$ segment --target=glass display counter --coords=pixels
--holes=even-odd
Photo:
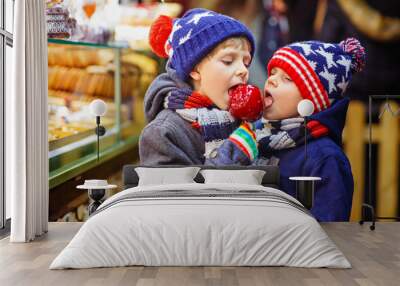
[[[140,133],[145,124],[143,108],[143,97],[148,86],[157,74],[162,63],[150,52],[130,49],[126,46],[117,43],[111,44],[97,44],[56,39],[48,39],[48,111],[49,123],[48,127],[49,143],[49,187],[52,188],[128,150],[137,146]],[[95,126],[95,118],[89,111],[89,103],[96,98],[104,100],[107,105],[107,113],[101,120],[102,125],[106,127],[106,133],[100,140],[100,159],[97,161],[97,138],[94,132]],[[138,154],[132,154],[132,160],[136,159]]]

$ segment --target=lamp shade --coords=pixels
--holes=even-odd
[[[105,115],[105,114],[107,110],[107,106],[105,102],[103,100],[99,99],[94,99],[90,104],[90,109],[92,114],[96,116],[101,116]]]
[[[311,100],[307,99],[304,99],[300,101],[297,107],[298,112],[300,116],[304,117],[312,115],[314,111],[314,106]]]

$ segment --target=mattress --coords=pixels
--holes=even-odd
[[[223,184],[207,184],[191,183],[182,184],[133,187],[119,193],[106,200],[81,228],[75,236],[50,265],[51,269],[106,267],[114,267],[135,265],[154,266],[277,266],[351,268],[350,264],[343,254],[331,240],[313,217],[297,200],[277,189],[255,185]]]

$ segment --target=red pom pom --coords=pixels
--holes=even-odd
[[[339,44],[345,52],[349,54],[350,55],[352,59],[351,68],[352,73],[354,73],[362,71],[366,63],[366,54],[365,49],[357,39],[353,38],[347,38],[347,39],[343,41]]]
[[[151,26],[149,36],[149,42],[152,49],[154,53],[160,57],[167,58],[169,57],[165,50],[165,44],[172,30],[173,24],[172,18],[162,15],[155,20]]]

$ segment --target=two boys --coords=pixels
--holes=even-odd
[[[287,178],[302,175],[322,177],[316,187],[315,206],[311,211],[319,221],[349,220],[353,188],[353,181],[350,165],[341,148],[341,136],[344,125],[349,100],[343,96],[352,74],[361,70],[365,62],[365,51],[357,40],[349,39],[339,44],[331,44],[312,41],[292,44],[277,50],[268,65],[269,77],[265,84],[264,91],[265,108],[262,120],[255,124],[255,128],[234,118],[226,111],[228,100],[228,90],[238,84],[246,83],[248,79],[248,66],[254,53],[254,41],[248,29],[232,18],[202,9],[193,9],[173,23],[170,34],[162,47],[168,55],[167,73],[159,76],[150,87],[145,98],[146,116],[150,122],[141,135],[139,150],[142,164],[272,164],[280,164],[282,190],[294,196],[295,186]],[[308,160],[304,162],[303,150],[304,134],[303,119],[298,116],[297,105],[303,98],[313,101],[315,112],[310,116],[308,124]]]

